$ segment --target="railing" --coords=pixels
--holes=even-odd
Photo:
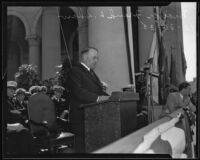
[[[162,124],[172,119],[170,118],[174,118],[179,114],[177,113],[181,113],[185,112],[181,109],[179,109],[168,116],[162,118],[156,121],[141,129],[128,135],[127,136],[120,139],[102,148],[97,150],[94,152],[92,153],[133,153],[135,149],[139,146],[139,144],[143,142],[143,138],[145,134],[146,134],[153,129],[158,126]]]

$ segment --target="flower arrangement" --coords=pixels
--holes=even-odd
[[[26,89],[27,91],[31,86],[35,85],[39,85],[40,79],[38,74],[37,67],[36,65],[28,64],[24,64],[22,65],[18,68],[18,72],[15,73],[15,80],[18,84],[18,87],[22,88],[21,87]]]

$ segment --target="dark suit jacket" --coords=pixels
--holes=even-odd
[[[105,95],[109,95],[103,91],[101,83],[98,77],[94,77],[83,65],[79,64],[75,66],[69,71],[68,83],[70,95],[70,113],[72,120],[77,120],[77,116],[80,117],[82,117],[80,106],[82,104],[93,103],[97,101],[98,96]]]
[[[100,81],[98,77],[93,77],[93,76],[83,65],[79,64],[71,69],[69,73],[69,88],[74,97],[82,103],[89,103],[96,102],[98,96],[101,95],[108,95],[102,90],[102,86]]]
[[[56,115],[58,117],[60,117],[64,110],[68,110],[68,106],[65,99],[61,98],[60,98],[58,102],[58,99],[54,96],[50,99],[54,102]]]
[[[21,114],[15,113],[10,112],[15,109],[15,105],[13,101],[11,99],[7,98],[6,111],[7,112],[6,119],[5,118],[6,123],[12,124],[13,123],[21,123],[22,121],[22,119],[20,115]]]
[[[104,95],[108,95],[108,94],[104,92],[101,83],[99,79],[96,75],[94,77],[83,65],[79,64],[79,65],[75,66],[69,71],[68,78],[68,85],[70,96],[70,112],[69,114],[72,131],[75,135],[75,150],[80,153],[84,152],[84,115],[83,108],[79,108],[81,104],[94,103],[97,101],[98,96]]]

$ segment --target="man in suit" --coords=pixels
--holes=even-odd
[[[15,92],[15,100],[14,98],[15,102],[15,108],[19,111],[21,112],[21,117],[25,120],[29,119],[28,118],[27,106],[28,102],[28,101],[25,100],[25,96],[26,90],[23,88],[18,88]]]
[[[17,122],[21,123],[22,122],[21,115],[20,117],[21,113],[21,112],[16,109],[16,101],[15,103],[13,96],[14,98],[15,91],[17,87],[17,83],[14,81],[8,81],[7,84],[7,104],[6,108],[7,114],[6,118],[7,122],[11,123],[15,122],[13,123]]]
[[[14,95],[15,91],[17,87],[17,83],[14,81],[8,81],[7,84],[7,97],[6,112],[7,112],[5,118],[5,125],[7,129],[6,140],[6,153],[9,154],[30,154],[37,153],[37,149],[34,145],[33,139],[31,134],[28,129],[28,128],[25,127],[25,123],[24,120],[21,115],[21,112],[17,110],[16,109],[15,103],[13,103],[12,99]]]
[[[61,86],[57,85],[54,85],[53,88],[54,94],[51,98],[52,101],[54,102],[56,115],[57,121],[57,122],[59,126],[62,131],[69,131],[69,97],[67,97],[68,95],[63,96],[63,92],[65,91],[65,88]]]
[[[105,92],[106,86],[102,83],[98,77],[94,72],[95,67],[98,61],[98,50],[95,48],[87,48],[81,52],[81,63],[73,67],[72,68],[69,72],[68,84],[69,88],[70,98],[70,120],[72,131],[75,135],[75,151],[79,153],[84,153],[84,125],[83,127],[84,120],[84,116],[83,109],[80,108],[81,104],[94,103],[101,101],[106,100],[109,98],[108,94]]]
[[[62,97],[63,95],[63,91],[65,90],[64,87],[57,85],[55,85],[53,86],[54,94],[51,98],[52,101],[54,102],[56,114],[56,117],[59,117],[64,119],[66,115],[68,112],[68,106],[69,106],[66,99]]]
[[[190,97],[191,91],[191,87],[189,83],[188,82],[184,82],[179,85],[179,92],[170,93],[167,98],[166,105],[165,104],[164,109],[165,113],[171,113],[180,108],[187,107],[193,112],[197,111],[196,110],[196,108],[191,102]]]

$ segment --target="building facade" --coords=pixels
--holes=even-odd
[[[9,6],[7,10],[7,80],[14,80],[14,75],[18,68],[22,64],[34,64],[38,66],[38,70],[42,80],[47,79],[54,76],[56,71],[56,66],[61,64],[69,54],[72,63],[79,62],[79,54],[82,49],[89,46],[97,48],[100,53],[99,62],[95,71],[99,75],[101,80],[105,81],[110,87],[108,92],[118,91],[128,84],[135,83],[135,73],[139,72],[148,58],[152,41],[153,34],[155,30],[155,20],[153,7],[145,7],[137,6],[123,7],[119,6],[75,7],[66,6],[58,7],[25,6],[21,7]],[[181,12],[180,3],[172,3],[162,9],[168,16],[165,22],[168,28],[163,35],[163,42],[167,55],[168,70],[171,70],[171,56],[177,62],[181,59],[177,58],[181,55],[181,46],[183,45],[182,36],[182,25],[180,16]],[[179,83],[185,79],[184,74],[178,72],[183,69],[182,64],[176,63],[177,72],[175,76],[175,83]],[[172,18],[178,15],[180,18]]]

